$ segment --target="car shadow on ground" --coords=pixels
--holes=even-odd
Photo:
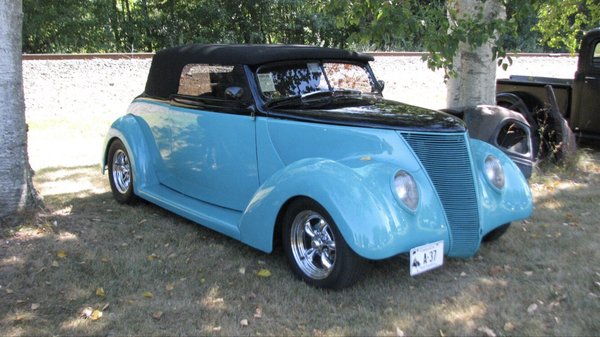
[[[265,254],[143,201],[134,206],[117,204],[113,199],[104,176],[99,175],[97,166],[39,170],[36,185],[43,194],[48,209],[35,223],[3,232],[0,253],[0,282],[3,299],[0,309],[0,335],[75,334],[79,335],[164,334],[265,334],[277,332],[283,335],[310,334],[396,334],[398,330],[410,334],[474,334],[483,326],[506,334],[511,325],[521,332],[552,334],[569,331],[590,332],[600,327],[582,317],[598,308],[597,302],[585,296],[593,290],[595,269],[582,270],[576,261],[587,254],[597,254],[596,232],[591,226],[600,216],[597,206],[599,199],[600,171],[591,170],[566,178],[558,177],[558,183],[542,182],[533,184],[537,210],[529,221],[515,223],[505,236],[496,242],[483,245],[476,256],[467,260],[447,259],[443,267],[413,278],[409,277],[407,260],[399,257],[370,264],[360,282],[352,288],[336,292],[311,288],[293,277],[281,253]],[[80,314],[86,308],[103,311],[103,316],[97,320],[83,319]],[[540,309],[534,314],[524,315],[534,304]],[[555,316],[562,322],[575,321],[574,325],[555,324]],[[597,170],[598,155],[592,152],[592,159]],[[249,325],[239,324],[245,318]]]

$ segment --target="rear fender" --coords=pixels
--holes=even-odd
[[[105,138],[103,149],[102,170],[103,174],[109,162],[108,153],[111,144],[115,139],[119,139],[124,145],[130,157],[134,178],[134,193],[144,187],[142,186],[157,184],[158,182],[152,162],[151,155],[152,151],[150,150],[143,133],[139,120],[132,115],[128,114],[116,120],[111,126]]]

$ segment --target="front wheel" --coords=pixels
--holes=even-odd
[[[133,179],[134,179],[130,157],[126,149],[120,140],[114,140],[109,148],[108,157],[108,175],[111,188],[114,198],[121,203],[132,204],[137,201],[137,198],[133,192]]]
[[[501,237],[506,233],[509,228],[511,224],[512,223],[506,223],[496,228],[484,236],[482,240],[485,242],[489,242],[498,240]]]
[[[308,284],[316,287],[338,289],[350,286],[361,276],[364,260],[353,251],[345,241],[331,217],[321,205],[309,199],[300,199],[293,203],[286,211],[283,224],[282,239],[286,256],[294,274]]]

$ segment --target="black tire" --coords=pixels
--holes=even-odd
[[[498,227],[487,234],[483,237],[482,241],[485,242],[490,242],[498,240],[501,237],[506,233],[509,228],[511,224],[512,223],[507,223]]]
[[[342,236],[332,218],[322,206],[310,199],[303,198],[295,201],[287,208],[283,220],[282,240],[284,251],[294,275],[308,284],[319,288],[340,289],[350,286],[356,282],[362,274],[365,264],[365,260],[356,254],[348,245]],[[310,228],[310,234],[306,228]]]
[[[134,175],[129,154],[121,141],[117,139],[112,142],[108,152],[107,162],[108,168],[108,176],[113,196],[119,203],[128,204],[132,204],[137,203],[138,199],[133,190]]]

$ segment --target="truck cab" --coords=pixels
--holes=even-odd
[[[597,28],[587,33],[582,42],[578,62],[578,66],[573,85],[573,100],[571,105],[570,118],[570,126],[577,136],[592,138],[600,138],[600,50],[600,28]]]

